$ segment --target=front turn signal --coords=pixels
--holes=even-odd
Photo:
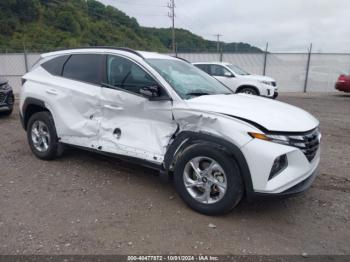
[[[253,138],[259,139],[263,140],[270,141],[271,139],[265,135],[260,133],[249,132],[248,134]]]

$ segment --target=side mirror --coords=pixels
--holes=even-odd
[[[227,71],[225,71],[224,74],[225,77],[233,77],[235,76],[231,73]]]
[[[141,88],[139,93],[149,98],[150,101],[160,101],[171,100],[171,98],[167,95],[163,95],[162,93],[162,89],[160,86],[156,85],[152,86],[146,86]]]

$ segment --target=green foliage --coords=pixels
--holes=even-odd
[[[171,29],[144,28],[140,26],[137,21],[114,7],[106,6],[96,0],[0,0],[0,49],[15,50],[22,50],[23,46],[32,51],[47,51],[59,48],[63,48],[83,46],[125,46],[137,49],[157,51],[171,51]],[[179,51],[216,51],[216,42],[206,40],[183,29],[176,29],[177,47]],[[261,52],[261,50],[244,43],[230,43],[223,46],[224,51],[250,51]]]
[[[80,30],[80,26],[78,22],[76,21],[71,12],[67,11],[62,11],[57,14],[56,23],[58,28],[64,31],[70,32],[73,34],[79,34]]]

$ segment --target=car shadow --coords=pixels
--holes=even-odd
[[[113,170],[119,170],[118,175],[134,175],[136,179],[142,179],[142,186],[154,188],[157,185],[162,184],[161,190],[165,192],[159,192],[159,195],[171,195],[175,193],[175,187],[172,178],[166,179],[159,176],[159,171],[146,167],[132,163],[113,157],[72,147],[68,147],[65,151],[64,155],[61,157],[60,161],[68,161],[66,159],[82,161],[82,164],[86,165],[86,163],[101,165],[105,168]],[[275,214],[280,211],[298,204],[292,199],[297,199],[300,195],[286,198],[269,198],[257,199],[253,201],[248,201],[244,197],[237,207],[235,207],[233,211],[227,214],[216,216],[219,217],[248,217],[252,215],[255,216],[258,214],[263,215]],[[183,202],[183,208],[191,212],[192,210]],[[174,204],[178,209],[178,205]]]
[[[337,93],[332,96],[336,97],[350,97],[350,93]]]

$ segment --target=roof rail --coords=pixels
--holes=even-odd
[[[116,50],[129,52],[138,56],[144,59],[144,57],[138,52],[136,50],[124,47],[120,47],[106,46],[84,46],[86,47],[81,47],[67,48],[57,49],[52,52],[57,51],[69,50],[82,49],[111,49]]]
[[[173,56],[173,57],[181,60],[191,64],[192,63],[184,58],[176,56]]]

